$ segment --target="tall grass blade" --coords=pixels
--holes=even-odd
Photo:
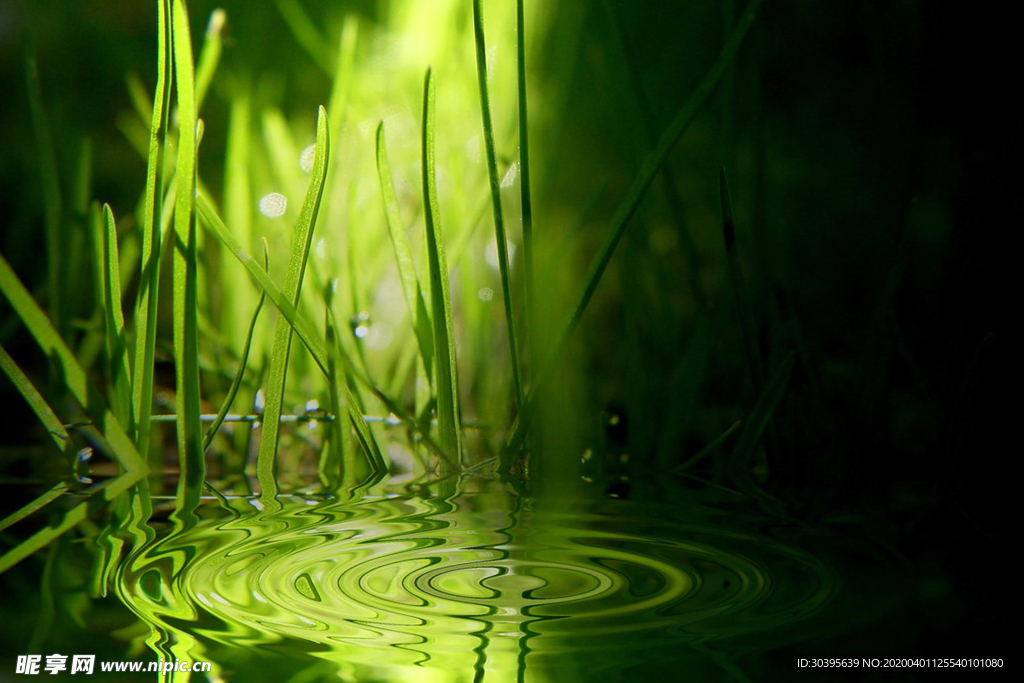
[[[33,384],[2,346],[0,346],[0,366],[7,375],[46,429],[58,450],[63,453],[67,452],[70,442],[70,438],[61,421]]]
[[[515,313],[513,307],[511,293],[511,275],[509,267],[507,240],[501,201],[500,187],[490,106],[490,96],[487,81],[487,60],[483,18],[482,0],[474,0],[473,9],[477,75],[480,97],[493,217],[495,227],[496,243],[505,313],[514,389],[514,401],[516,411],[524,398],[519,365],[519,356],[516,336]]]
[[[197,110],[201,108],[219,62],[222,51],[223,42],[222,37],[227,18],[225,10],[218,8],[212,12],[208,23],[204,41],[196,71],[196,94]]]
[[[106,203],[103,207],[104,229],[104,287],[106,343],[112,388],[112,409],[129,433],[133,432],[133,417],[131,379],[123,314],[116,224],[112,211]]]
[[[377,165],[384,205],[386,221],[395,255],[404,296],[411,318],[414,322],[416,337],[428,378],[432,373],[433,342],[431,322],[416,273],[411,248],[403,226],[386,153],[383,121],[378,125],[376,141]]]
[[[175,176],[173,275],[173,318],[177,400],[177,433],[181,473],[179,484],[179,507],[187,514],[198,502],[205,476],[200,419],[200,374],[198,352],[198,269],[196,223],[194,213],[198,143],[198,125],[192,45],[187,9],[184,0],[172,0],[171,30],[178,119],[178,149]]]
[[[272,351],[266,396],[265,419],[257,456],[257,476],[264,496],[271,497],[277,493],[275,466],[280,434],[280,418],[283,411],[284,396],[293,327],[283,316],[277,323]],[[314,162],[310,181],[293,238],[290,258],[283,293],[294,307],[298,306],[302,283],[311,243],[313,231],[320,205],[329,157],[329,144],[327,111],[321,106],[318,113]]]
[[[429,68],[425,75],[422,134],[422,176],[428,264],[430,277],[432,318],[436,374],[437,412],[440,447],[448,456],[461,463],[462,459],[462,443],[456,354],[446,258],[440,232],[438,200],[435,179],[434,136],[434,94],[432,73]]]
[[[329,130],[340,130],[346,114],[349,94],[353,80],[356,50],[359,31],[359,15],[354,12],[346,15],[342,27],[339,48],[332,81],[332,88],[328,104],[328,110],[331,116]]]
[[[736,246],[734,217],[725,169],[721,168],[719,176],[723,233],[730,282],[740,329],[741,341],[752,388],[756,394],[760,394],[764,385],[762,365],[756,337],[756,322],[746,292],[746,285]]]
[[[44,241],[47,259],[47,306],[50,318],[62,334],[66,332],[61,295],[64,291],[64,252],[61,238],[62,198],[54,146],[43,100],[37,58],[30,40],[26,48],[26,76],[33,131],[36,141],[44,206]]]
[[[548,354],[536,377],[537,385],[547,380],[561,351],[577,327],[628,225],[662,166],[681,137],[731,64],[753,23],[762,0],[750,0],[745,11],[716,59],[660,138],[654,150],[648,157],[613,217],[605,241],[584,280],[584,289],[568,320],[552,352]],[[507,438],[503,451],[507,455],[518,450],[524,441],[531,419],[532,405],[524,405]],[[526,399],[526,404],[531,404],[535,388]]]
[[[527,325],[526,344],[528,352],[535,349],[532,336],[535,332],[536,323],[532,316],[535,309],[534,249],[533,244],[533,215],[531,185],[531,170],[529,136],[526,68],[524,0],[517,0],[517,99],[520,166],[520,185],[524,272],[525,278],[525,318]]]
[[[135,317],[135,370],[133,376],[133,388],[137,430],[136,443],[144,458],[148,457],[150,425],[154,379],[154,367],[161,245],[160,217],[162,213],[163,159],[161,140],[166,139],[166,125],[170,93],[170,63],[168,59],[168,35],[169,27],[166,2],[162,1],[158,3],[158,67],[156,90],[152,110],[147,161],[147,170],[141,221],[142,234],[141,275]]]

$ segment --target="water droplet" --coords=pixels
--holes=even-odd
[[[259,209],[260,213],[269,218],[276,218],[284,214],[287,207],[287,200],[284,195],[275,192],[267,194],[259,200]]]
[[[311,399],[305,403],[305,408],[306,412],[311,412],[319,410],[320,406],[318,400],[314,399]]]
[[[315,143],[305,148],[301,153],[299,159],[299,166],[302,171],[306,173],[310,173],[313,167],[315,159]]]
[[[326,254],[326,249],[325,240],[326,239],[322,238],[316,243],[315,250],[316,257],[322,260],[324,259]]]
[[[479,300],[485,302],[489,302],[493,299],[494,293],[492,289],[487,287],[485,287],[478,290],[478,296]]]
[[[262,412],[265,407],[265,393],[263,389],[259,389],[256,394],[254,402],[254,407],[257,412]]]

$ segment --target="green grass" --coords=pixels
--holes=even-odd
[[[689,263],[698,259],[678,207],[682,200],[669,157],[736,58],[761,3],[750,2],[717,55],[660,135],[622,34],[616,49],[644,122],[627,130],[654,146],[609,214],[604,214],[607,182],[586,182],[591,201],[573,203],[579,227],[601,218],[593,230],[564,228],[562,198],[536,191],[535,183],[557,165],[531,135],[529,96],[531,51],[543,48],[530,31],[547,16],[520,0],[507,7],[409,5],[386,16],[386,29],[350,12],[339,18],[335,41],[299,3],[281,0],[276,5],[292,36],[324,83],[316,116],[282,106],[281,87],[233,64],[224,35],[233,18],[217,10],[202,37],[193,34],[184,0],[158,2],[156,79],[151,95],[138,77],[128,79],[134,111],[119,122],[146,166],[135,210],[96,209],[92,214],[93,266],[96,286],[92,310],[62,310],[64,282],[46,281],[47,319],[8,268],[3,289],[32,336],[65,367],[59,376],[106,440],[124,472],[103,491],[123,491],[144,476],[146,460],[160,470],[171,452],[178,458],[176,523],[184,523],[204,489],[249,493],[253,474],[265,501],[292,489],[346,497],[389,482],[400,452],[416,486],[449,480],[463,472],[507,476],[526,454],[572,478],[581,421],[570,415],[571,378],[586,372],[586,358],[572,358],[574,340],[621,243],[660,174]],[[746,418],[715,420],[705,448],[683,462],[670,454],[695,426],[691,419],[644,437],[651,464],[688,473],[739,432],[732,459],[751,466],[788,383],[775,374]],[[710,312],[700,275],[690,268],[686,277],[703,320],[673,367],[678,389],[655,410],[693,411],[721,330]],[[42,94],[32,58],[28,60],[30,99],[41,156],[49,235],[64,210]],[[3,367],[63,452],[76,437],[6,351]],[[72,320],[92,321],[78,348],[84,360],[102,356],[100,367],[78,368],[75,353],[62,345]],[[279,216],[255,210],[270,192],[305,199]],[[397,34],[411,47],[389,62],[371,60],[377,45]],[[83,146],[74,203],[88,206],[90,147]],[[643,337],[632,332],[628,341],[634,383],[643,376]],[[742,292],[738,255],[726,240],[731,289]],[[20,551],[39,547],[81,517],[67,517]],[[54,487],[12,519],[28,518],[56,498]],[[46,266],[49,279],[64,256],[50,249]],[[723,179],[722,204],[727,232],[733,218]],[[173,389],[157,369],[163,361],[174,367]],[[165,482],[155,477],[141,495],[164,492]],[[737,299],[741,321],[754,318],[751,306]],[[642,327],[644,312],[631,308],[626,319]],[[646,258],[643,248],[629,247],[629,260]],[[537,418],[537,404],[561,406]],[[88,387],[90,374],[102,382],[102,391]]]

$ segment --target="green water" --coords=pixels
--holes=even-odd
[[[685,669],[690,680],[745,680],[730,659],[756,642],[778,644],[807,636],[801,624],[821,613],[836,594],[839,578],[826,560],[801,547],[799,531],[754,515],[745,517],[699,505],[656,505],[598,498],[569,504],[525,499],[497,485],[492,491],[443,497],[373,497],[347,502],[284,498],[266,503],[250,498],[205,501],[193,517],[166,522],[155,533],[135,524],[135,544],[115,574],[119,598],[154,630],[149,644],[166,658],[214,661],[219,676],[236,681],[293,680],[410,681],[615,681]]]

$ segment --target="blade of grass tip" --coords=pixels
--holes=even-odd
[[[509,267],[507,241],[501,202],[500,183],[497,166],[493,127],[490,110],[490,96],[487,81],[487,60],[483,18],[482,0],[474,0],[473,7],[474,29],[476,52],[477,78],[479,88],[493,217],[495,228],[496,243],[503,297],[514,388],[514,406],[517,411],[523,400],[523,395],[516,335],[515,317],[511,294],[511,275]]]
[[[226,22],[227,16],[225,10],[218,8],[212,12],[208,23],[204,41],[196,71],[196,90],[197,110],[201,108],[217,67],[221,55],[223,42],[222,35]]]
[[[144,459],[148,458],[150,426],[154,381],[156,329],[160,273],[162,200],[164,184],[164,160],[162,141],[166,140],[167,133],[166,126],[170,94],[170,62],[168,58],[169,27],[166,1],[158,2],[158,57],[157,80],[151,115],[147,160],[147,170],[141,221],[142,238],[141,271],[135,315],[135,366],[133,376],[133,391],[136,414],[136,444]]]
[[[239,241],[228,229],[206,197],[201,193],[197,198],[197,206],[201,218],[222,244],[242,264],[285,319],[310,353],[325,378],[328,374],[328,359],[335,356],[348,368],[353,369],[354,365],[339,345],[328,348],[322,344],[312,326],[306,318],[300,315],[296,308],[269,276],[242,247]],[[346,404],[361,442],[371,457],[383,461],[379,448],[369,429],[363,423],[362,416],[358,411],[358,403],[346,385]],[[360,374],[357,378],[367,387],[374,391],[372,383]]]
[[[328,104],[328,110],[331,115],[329,130],[340,130],[347,112],[347,104],[355,70],[354,65],[359,29],[359,15],[354,12],[346,14],[342,27],[338,55],[335,66],[331,92]]]
[[[427,249],[430,284],[436,374],[437,410],[440,448],[458,463],[462,463],[462,444],[456,354],[446,258],[440,232],[437,191],[435,182],[434,135],[434,94],[432,72],[428,69],[425,76],[422,133],[422,176]]]
[[[740,330],[741,340],[751,385],[755,394],[760,394],[764,385],[761,358],[756,339],[756,329],[753,312],[746,295],[746,285],[736,247],[734,217],[725,169],[721,168],[719,175],[723,236],[728,266],[729,278],[735,304]]]
[[[54,146],[43,100],[37,59],[32,41],[28,40],[26,44],[25,66],[32,125],[35,138],[44,205],[44,231],[47,262],[47,307],[50,318],[62,335],[66,332],[60,295],[64,291],[63,280],[65,273],[63,263],[65,259],[61,235],[62,197]]]
[[[624,232],[658,173],[678,141],[715,88],[734,59],[753,23],[762,0],[750,0],[736,27],[716,59],[660,138],[654,150],[648,157],[613,217],[604,243],[586,277],[584,289],[552,352],[548,354],[536,377],[538,385],[549,377],[560,353],[578,325],[599,283]],[[509,433],[503,451],[507,455],[515,452],[521,447],[529,426],[533,390]]]
[[[280,418],[283,411],[284,396],[293,327],[284,317],[278,319],[272,350],[268,380],[263,428],[257,454],[257,476],[264,497],[272,498],[276,495],[277,487],[275,470],[280,433]],[[312,240],[313,231],[320,205],[329,157],[329,141],[326,110],[321,106],[318,113],[314,162],[310,181],[293,237],[290,257],[283,292],[292,305],[297,308],[305,269]]]
[[[129,473],[143,476],[149,471],[120,422],[106,406],[101,396],[47,317],[25,288],[4,258],[0,255],[0,290],[42,350],[52,361],[64,384],[81,405],[109,446],[113,457],[119,461]]]
[[[3,347],[0,345],[0,366],[29,405],[47,431],[59,451],[67,454],[70,442],[70,438],[61,421],[33,384]]]
[[[421,356],[425,365],[428,378],[431,372],[431,358],[433,353],[430,321],[417,277],[411,248],[403,226],[385,149],[384,126],[383,121],[378,124],[376,141],[377,165],[385,211],[386,222],[393,248],[406,302],[410,317],[414,322],[416,336]]]
[[[116,224],[111,208],[105,203],[103,209],[105,227],[104,252],[105,273],[104,280],[104,302],[107,352],[113,390],[112,409],[129,433],[133,432],[133,417],[131,379],[123,315]]]
[[[525,318],[527,322],[526,343],[528,352],[536,347],[534,338],[535,322],[532,316],[535,309],[535,289],[533,251],[533,216],[531,186],[531,171],[529,137],[527,87],[526,70],[524,0],[517,0],[517,93],[520,166],[521,220],[522,228],[526,302],[526,313]]]
[[[198,352],[198,268],[194,206],[198,144],[198,125],[192,44],[187,9],[184,0],[172,0],[171,30],[178,119],[178,149],[175,177],[176,194],[174,211],[173,290],[173,321],[177,400],[177,433],[181,473],[178,491],[180,512],[187,515],[198,503],[205,475],[200,418],[200,375]]]

